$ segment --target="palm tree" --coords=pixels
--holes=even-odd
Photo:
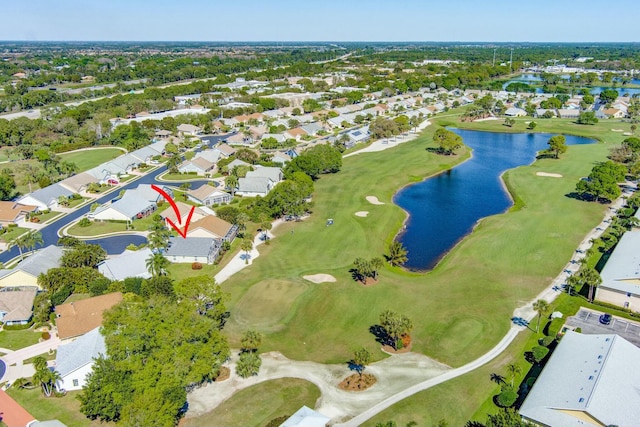
[[[245,252],[245,264],[248,264],[249,257],[250,257],[249,253],[253,248],[253,240],[251,235],[249,234],[248,234],[242,239],[241,244],[241,250]]]
[[[543,299],[539,299],[533,303],[533,308],[538,314],[538,318],[536,332],[539,332],[540,318],[541,320],[542,315],[547,313],[550,307],[547,301]]]
[[[589,285],[589,294],[588,298],[590,302],[593,302],[594,296],[594,289],[602,283],[602,279],[599,273],[593,268],[586,268],[582,270],[581,275],[582,282]]]
[[[373,274],[373,280],[377,280],[379,269],[383,268],[384,264],[383,260],[379,257],[375,257],[370,260],[370,266],[372,270]]]
[[[36,371],[33,377],[33,382],[41,385],[43,392],[45,396],[50,397],[56,384],[61,378],[60,374],[56,371],[50,370],[44,357],[40,356],[35,359],[33,364]]]
[[[239,181],[237,176],[230,174],[225,180],[226,187],[231,191],[232,196],[234,196],[236,189],[238,185]]]
[[[167,275],[167,270],[166,269],[170,264],[168,260],[160,253],[153,253],[146,261],[146,266],[149,272],[155,277],[163,275]]]
[[[407,260],[407,256],[408,252],[404,246],[399,241],[395,241],[390,244],[389,250],[389,256],[388,254],[387,259],[392,265],[396,266],[404,264]]]
[[[17,246],[18,247],[21,259],[24,259],[23,249],[29,249],[33,250],[38,245],[42,245],[43,241],[42,234],[39,232],[30,231],[30,232],[18,236],[9,242],[9,247]]]
[[[522,372],[521,366],[515,363],[510,363],[512,364],[507,365],[507,373],[508,371],[510,378],[511,376],[511,385],[513,388],[514,384],[514,378]]]

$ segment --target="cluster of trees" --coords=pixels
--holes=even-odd
[[[236,366],[236,373],[243,378],[247,378],[258,374],[261,365],[261,361],[258,350],[262,340],[262,337],[260,333],[254,330],[248,330],[243,335],[241,342],[241,347],[240,356]]]
[[[327,144],[321,144],[313,147],[303,152],[298,156],[291,160],[284,169],[284,173],[286,177],[290,176],[296,172],[302,172],[309,176],[314,180],[318,179],[321,174],[332,173],[338,172],[342,166],[342,155],[339,149]]]
[[[463,145],[462,141],[462,137],[453,132],[441,127],[436,130],[433,137],[433,141],[437,144],[438,150],[441,153],[447,155],[451,155],[455,153],[455,150],[459,149]]]
[[[403,114],[392,119],[382,117],[378,117],[370,124],[369,131],[372,137],[376,139],[387,138],[399,135],[408,131],[422,119],[418,117],[413,117],[410,119]]]
[[[86,386],[78,397],[81,403],[81,410],[88,418],[117,422],[123,425],[137,425],[174,426],[185,407],[187,390],[213,380],[219,374],[222,363],[229,357],[229,346],[221,332],[228,314],[225,307],[226,296],[209,276],[197,276],[174,283],[175,297],[156,296],[147,300],[120,304],[105,314],[102,331],[105,336],[108,356],[97,359]]]
[[[383,260],[379,257],[375,257],[369,260],[359,257],[354,260],[353,267],[351,271],[355,280],[360,281],[365,284],[367,280],[370,276],[373,280],[377,280],[378,273],[380,269],[384,266]]]
[[[618,184],[624,182],[627,169],[624,165],[610,161],[605,161],[594,166],[588,177],[580,180],[576,185],[576,191],[580,197],[597,201],[602,200],[612,201],[621,195],[621,190]]]
[[[402,338],[409,335],[409,334],[413,328],[413,323],[411,319],[404,315],[391,310],[386,310],[380,314],[379,319],[380,325],[386,333],[390,344],[396,350],[403,348],[403,343]]]

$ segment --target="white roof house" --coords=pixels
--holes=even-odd
[[[80,390],[86,383],[86,376],[92,372],[94,359],[102,355],[106,355],[106,348],[104,337],[99,333],[99,328],[95,328],[71,342],[58,347],[56,357],[55,370],[60,374],[61,378],[55,386],[60,390]]]
[[[596,299],[608,302],[634,310],[640,310],[640,231],[627,231],[621,238],[600,274],[602,279],[602,283],[596,290]]]
[[[162,196],[148,184],[140,184],[136,189],[126,190],[122,198],[114,202],[99,207],[88,216],[97,220],[116,220],[127,221],[146,216],[156,210],[158,201]],[[163,186],[163,190],[171,195],[173,191],[168,188]]]
[[[330,420],[330,418],[305,406],[303,406],[278,427],[325,427]]]
[[[637,427],[640,417],[640,349],[617,335],[586,335],[568,331],[555,350],[521,406],[520,413],[523,417],[542,425],[569,427],[600,427],[610,425],[621,427]]]
[[[60,197],[70,198],[74,193],[58,183],[46,187],[27,194],[16,201],[21,204],[36,206],[41,210],[55,209],[58,205],[58,201]]]
[[[275,184],[272,180],[266,177],[246,177],[238,179],[238,189],[235,193],[242,196],[250,197],[254,197],[259,195],[265,197],[271,190]]]
[[[269,179],[275,184],[279,183],[283,179],[283,175],[282,170],[278,167],[267,167],[256,165],[255,170],[247,172],[246,178],[260,178],[264,177]]]
[[[504,116],[515,117],[523,117],[527,115],[526,111],[520,108],[515,107],[511,107],[506,110],[504,114],[506,115]]]
[[[164,253],[165,258],[171,262],[176,263],[190,263],[197,262],[211,264],[216,258],[220,249],[220,242],[213,238],[207,237],[189,237],[185,238],[179,237],[171,237],[169,243],[169,247]]]
[[[14,269],[6,269],[0,270],[0,287],[29,286],[38,286],[37,279],[40,274],[45,273],[51,268],[55,268],[60,266],[60,259],[64,253],[63,248],[53,245],[48,246],[39,250],[22,261]]]
[[[153,255],[149,248],[144,248],[136,251],[125,250],[122,254],[112,257],[101,262],[97,266],[99,272],[112,281],[120,281],[130,277],[150,278],[151,276],[146,265],[147,260]]]

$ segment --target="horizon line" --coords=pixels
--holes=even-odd
[[[106,40],[56,39],[41,40],[11,39],[1,39],[0,43],[50,43],[54,42],[73,43],[436,43],[440,44],[444,43],[459,44],[457,43],[483,44],[558,44],[640,44],[640,41],[525,41],[494,41],[486,40],[482,41],[462,40],[450,40],[446,41],[430,40]]]

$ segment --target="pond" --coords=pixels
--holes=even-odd
[[[512,201],[501,180],[501,174],[506,170],[532,163],[538,151],[548,148],[547,142],[552,134],[497,133],[451,129],[463,138],[464,143],[473,150],[472,158],[450,170],[415,184],[405,187],[395,195],[394,202],[405,210],[409,215],[404,229],[397,239],[406,247],[409,253],[406,268],[419,271],[432,269],[442,257],[473,229],[479,219],[506,211],[512,205]],[[568,145],[594,143],[591,139],[566,135]]]

